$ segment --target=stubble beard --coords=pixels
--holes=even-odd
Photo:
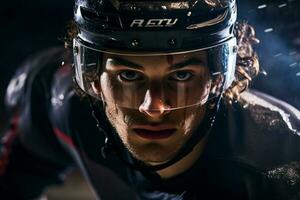
[[[136,138],[138,137],[132,133],[128,133],[127,128],[131,124],[135,123],[129,120],[131,119],[127,116],[116,107],[111,107],[107,105],[105,110],[107,118],[125,147],[131,154],[135,158],[146,163],[161,163],[166,162],[175,156],[178,151],[182,145],[182,140],[177,140],[167,144],[166,143],[150,142],[141,142],[141,140]]]
[[[133,157],[148,164],[160,164],[168,161],[175,157],[190,136],[192,131],[185,126],[187,132],[187,129],[189,133],[176,133],[177,135],[175,139],[164,143],[153,141],[154,142],[148,141],[143,141],[137,138],[138,136],[132,133],[128,133],[128,128],[131,125],[136,123],[129,115],[125,115],[116,105],[115,107],[107,105],[106,109],[106,114],[109,121],[115,130],[118,136],[121,140],[123,144]],[[190,121],[187,123],[193,123],[194,113],[187,118],[183,120],[186,121]]]

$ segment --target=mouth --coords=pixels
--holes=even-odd
[[[174,133],[175,135],[176,129],[174,128],[170,128],[151,126],[140,126],[142,127],[137,127],[133,129],[136,134],[141,137],[145,139],[154,140],[165,139],[171,137]]]

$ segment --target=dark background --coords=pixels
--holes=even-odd
[[[256,78],[251,87],[261,90],[286,101],[300,109],[300,0],[238,0],[239,21],[247,21],[256,28],[257,35],[261,42],[256,48],[260,58],[262,72],[266,72],[267,76],[262,73]],[[3,106],[5,91],[11,77],[19,65],[31,54],[51,46],[64,44],[61,40],[65,34],[65,28],[69,20],[72,20],[73,6],[73,0],[11,0],[2,2],[0,8],[0,39],[1,43],[0,52],[0,129],[4,127],[6,122],[5,111]]]
[[[65,28],[68,22],[72,19],[73,9],[73,0],[11,0],[9,1],[1,2],[0,11],[0,39],[1,43],[0,52],[0,130],[4,127],[7,121],[4,107],[3,107],[5,91],[11,77],[14,73],[17,67],[19,67],[25,60],[30,55],[48,47],[59,45],[63,45],[62,39],[66,32]]]

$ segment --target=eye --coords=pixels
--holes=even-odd
[[[124,81],[135,81],[140,80],[142,79],[142,75],[139,73],[135,71],[131,70],[125,70],[127,71],[123,71],[120,73],[119,74],[120,79]]]
[[[179,81],[186,81],[190,79],[193,75],[191,72],[185,71],[178,71],[174,73],[170,76],[171,81],[172,80]]]

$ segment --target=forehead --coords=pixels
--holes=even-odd
[[[183,62],[190,59],[194,58],[200,60],[203,64],[207,64],[207,52],[204,50],[195,52],[178,54],[170,55],[163,55],[149,56],[141,55],[143,56],[135,55],[114,55],[112,54],[104,53],[104,62],[108,59],[115,58],[119,58],[133,62],[140,65],[145,66],[155,64],[155,65],[160,64],[164,64],[171,65]]]

